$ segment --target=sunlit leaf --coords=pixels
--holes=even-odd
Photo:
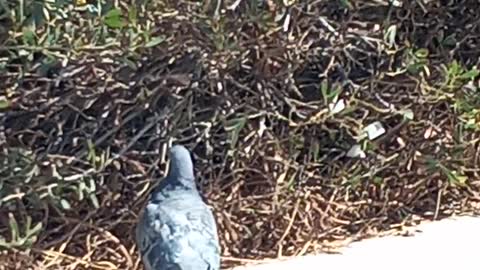
[[[428,57],[429,53],[427,49],[421,48],[423,49],[419,49],[415,52],[415,56],[419,58],[424,58]]]
[[[123,12],[119,9],[118,9],[115,8],[110,10],[103,16],[107,19],[108,18],[121,17],[122,13]]]
[[[29,45],[36,45],[36,37],[34,32],[32,29],[28,27],[24,27],[22,31],[22,37],[24,44]]]
[[[105,14],[104,19],[105,24],[111,28],[121,28],[125,26],[126,25],[126,21],[122,18],[122,14],[121,10],[117,9],[113,9],[111,10]]]
[[[237,143],[239,136],[241,130],[242,130],[246,123],[247,119],[246,117],[240,117],[242,118],[238,118],[227,121],[225,128],[226,131],[230,133],[231,141],[231,146],[234,147]]]
[[[479,70],[475,69],[473,69],[460,75],[460,78],[463,79],[467,79],[472,80],[478,76],[479,74]]]
[[[145,44],[145,47],[153,47],[163,42],[164,40],[165,42],[165,37],[161,36],[159,37],[155,37],[150,40],[150,41]]]
[[[89,193],[89,198],[91,202],[96,209],[100,208],[99,202],[97,197],[95,193],[91,193],[90,195]]]
[[[15,218],[12,213],[10,213],[8,214],[9,218],[9,224],[11,235],[12,241],[16,241],[17,238],[18,240],[19,235],[19,231],[18,224]]]
[[[63,198],[60,200],[60,204],[63,209],[67,210],[71,209],[71,205],[70,204],[66,199]]]
[[[129,20],[132,24],[136,24],[137,22],[137,10],[135,6],[132,6],[128,11],[128,16]]]
[[[0,96],[0,109],[5,109],[10,107],[11,106],[11,102],[4,96]]]

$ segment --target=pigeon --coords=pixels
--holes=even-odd
[[[154,188],[140,217],[137,225],[135,234],[137,246],[139,250],[145,270],[220,270],[220,249],[216,223],[213,214],[201,197],[195,183],[193,164],[189,151],[183,145],[175,145],[170,150],[170,168],[167,177]]]

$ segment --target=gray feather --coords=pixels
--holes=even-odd
[[[136,228],[136,241],[146,270],[165,270],[169,269],[176,270],[216,270],[220,269],[220,250],[216,224],[213,214],[203,201],[195,185],[192,160],[188,151],[185,147],[176,145],[170,151],[170,170],[167,176],[153,191]]]

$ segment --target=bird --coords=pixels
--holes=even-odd
[[[216,222],[213,213],[203,200],[196,186],[193,167],[193,162],[189,150],[182,145],[175,145],[169,150],[170,164],[168,174],[151,192],[137,224],[135,235],[136,241],[145,270],[220,270],[220,248]]]

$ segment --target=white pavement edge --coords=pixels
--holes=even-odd
[[[311,255],[254,265],[244,266],[233,268],[233,270],[272,270],[329,269],[333,270],[354,269],[382,270],[409,269],[439,269],[462,270],[480,270],[480,217],[466,216],[458,216],[438,221],[421,223],[419,226],[413,227],[414,235],[406,237],[402,236],[389,236],[367,239],[352,243],[341,251],[341,254],[325,254]]]

